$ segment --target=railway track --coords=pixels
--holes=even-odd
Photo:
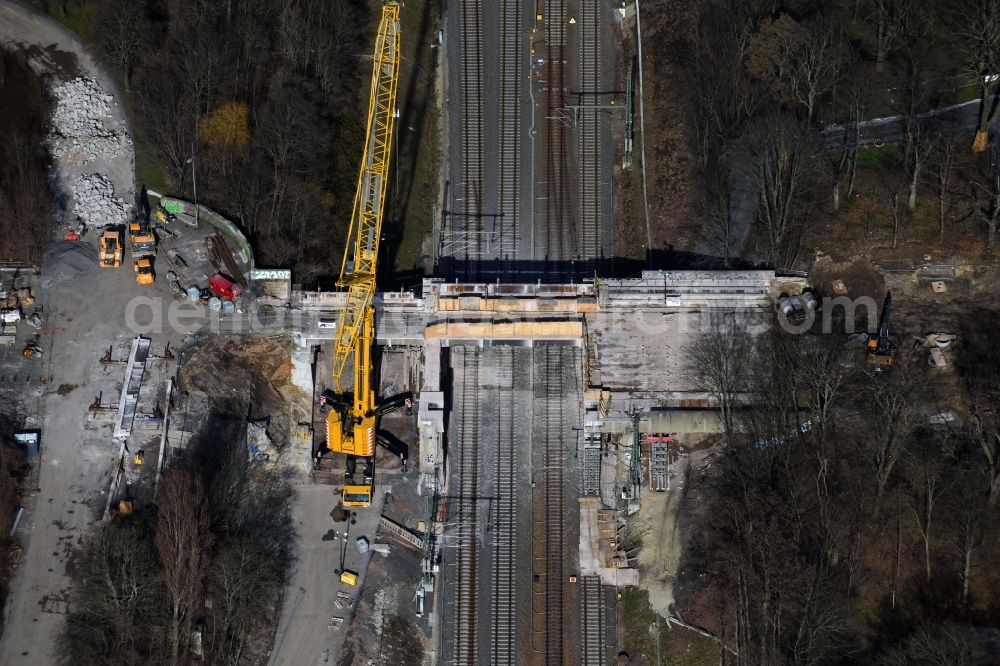
[[[567,19],[564,0],[546,0],[545,5],[546,75],[546,148],[545,218],[542,222],[545,230],[545,254],[547,259],[554,261],[568,260],[574,257],[575,249],[573,241],[574,234],[571,205],[568,189],[567,130],[572,118],[566,114],[565,85],[566,64],[565,60]]]
[[[597,259],[603,256],[602,234],[601,175],[606,154],[601,132],[603,109],[578,109],[575,131],[576,154],[579,178],[578,183],[578,231],[576,252],[578,259]],[[580,0],[578,7],[579,16],[576,33],[578,104],[585,106],[602,104],[600,93],[603,89],[601,77],[602,43],[600,36],[602,2],[598,0]]]
[[[541,655],[545,664],[563,664],[566,660],[564,614],[565,604],[564,591],[566,544],[563,521],[565,515],[564,468],[565,428],[563,362],[563,347],[540,346],[536,348],[537,372],[542,384],[540,399],[536,402],[535,419],[541,421],[540,440],[544,447],[542,455],[543,473],[543,505],[536,515],[541,517],[541,532],[536,532],[536,538],[540,537],[541,543],[534,556],[536,575],[540,575],[541,584],[534,597],[535,615],[542,615],[541,630],[534,635],[541,637],[541,645],[533,645],[535,653]]]
[[[604,616],[605,610],[600,576],[587,576],[582,578],[581,583],[582,602],[581,607],[581,628],[582,632],[581,649],[581,665],[586,666],[606,666],[606,655],[604,635]]]
[[[516,590],[518,582],[516,549],[517,507],[515,423],[514,404],[515,349],[510,347],[494,347],[491,352],[496,360],[496,387],[495,398],[498,411],[495,481],[495,501],[492,586],[491,647],[490,664],[512,666],[517,663],[516,620]]]
[[[467,262],[480,259],[483,250],[482,234],[483,140],[482,50],[482,0],[462,0],[460,6],[461,42],[462,46],[461,97],[462,118],[461,151],[463,178],[461,217],[460,223],[464,238],[460,251]]]
[[[499,139],[499,175],[498,192],[500,207],[495,244],[497,259],[506,263],[516,260],[519,237],[519,217],[520,193],[519,178],[521,115],[521,80],[523,48],[520,26],[522,3],[518,0],[500,0],[500,32]]]
[[[477,502],[479,463],[479,348],[461,346],[452,348],[455,364],[462,368],[453,407],[457,419],[455,431],[458,438],[454,445],[457,467],[456,490],[453,494],[454,510],[451,519],[456,525],[457,541],[454,592],[454,653],[451,660],[456,664],[476,664],[478,656],[478,606],[477,589],[479,558],[477,531]]]

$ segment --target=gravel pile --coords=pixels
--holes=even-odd
[[[122,224],[126,219],[128,209],[124,201],[116,197],[112,183],[106,178],[99,174],[84,174],[72,182],[69,187],[72,197],[75,215],[89,227],[94,228],[115,224]]]
[[[63,241],[48,246],[43,259],[42,274],[46,279],[65,280],[74,280],[84,276],[92,274],[98,270],[97,250],[93,245],[86,243]]]
[[[105,119],[110,115],[113,96],[105,92],[94,78],[80,78],[73,79],[54,87],[52,91],[56,99],[56,108],[52,120],[53,126],[48,139],[50,148],[55,158],[69,164],[84,164],[99,158],[111,158],[129,154],[132,146],[131,139],[124,130],[107,129]]]

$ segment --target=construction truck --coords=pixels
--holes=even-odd
[[[99,242],[99,266],[103,268],[112,268],[116,269],[120,267],[123,261],[124,249],[122,244],[120,231],[109,227],[100,237]]]
[[[136,275],[136,282],[140,285],[152,285],[155,281],[155,274],[153,268],[152,261],[149,256],[140,256],[134,260],[134,271]]]
[[[881,313],[877,332],[869,335],[867,346],[867,363],[877,372],[889,371],[893,367],[896,353],[896,342],[890,335],[889,330],[892,308],[891,293],[887,292]]]
[[[346,305],[339,315],[334,346],[333,385],[337,388],[325,394],[323,402],[330,408],[327,417],[327,449],[346,455],[346,469],[342,500],[346,507],[369,507],[374,497],[375,446],[378,441],[405,460],[406,446],[378,430],[381,415],[413,400],[409,394],[402,394],[380,404],[375,397],[372,352],[375,338],[373,301],[375,295],[378,252],[393,142],[400,49],[400,2],[390,1],[383,5],[375,43],[366,134],[350,224],[338,285],[347,289]],[[342,386],[350,359],[353,359],[352,385],[348,388]]]

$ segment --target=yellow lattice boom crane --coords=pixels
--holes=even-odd
[[[327,415],[327,446],[331,451],[347,454],[347,469],[343,497],[345,506],[366,506],[371,503],[374,491],[375,444],[377,440],[405,458],[405,444],[381,438],[378,428],[379,416],[403,404],[410,404],[411,396],[405,393],[378,404],[374,390],[372,352],[375,332],[374,299],[376,288],[377,264],[394,129],[400,48],[400,2],[384,2],[375,44],[366,137],[345,251],[338,286],[347,289],[346,305],[339,317],[334,348],[333,378],[336,391],[324,392],[324,402],[332,407]],[[348,391],[344,384],[345,371],[353,358],[353,384]]]

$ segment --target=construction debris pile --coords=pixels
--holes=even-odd
[[[115,196],[114,185],[105,177],[97,173],[82,175],[73,181],[69,187],[72,196],[75,214],[82,222],[91,227],[99,227],[107,225],[123,223],[126,219],[128,209],[124,201]]]
[[[85,164],[99,158],[112,158],[130,155],[132,148],[132,140],[124,128],[109,128],[106,119],[110,118],[112,96],[105,91],[95,79],[80,77],[55,86],[52,91],[56,99],[56,108],[52,120],[53,126],[48,139],[49,146],[55,158],[66,164]]]
[[[72,281],[97,272],[97,250],[92,244],[64,241],[49,245],[45,252],[42,267],[43,283],[44,287],[52,286],[50,280]]]

